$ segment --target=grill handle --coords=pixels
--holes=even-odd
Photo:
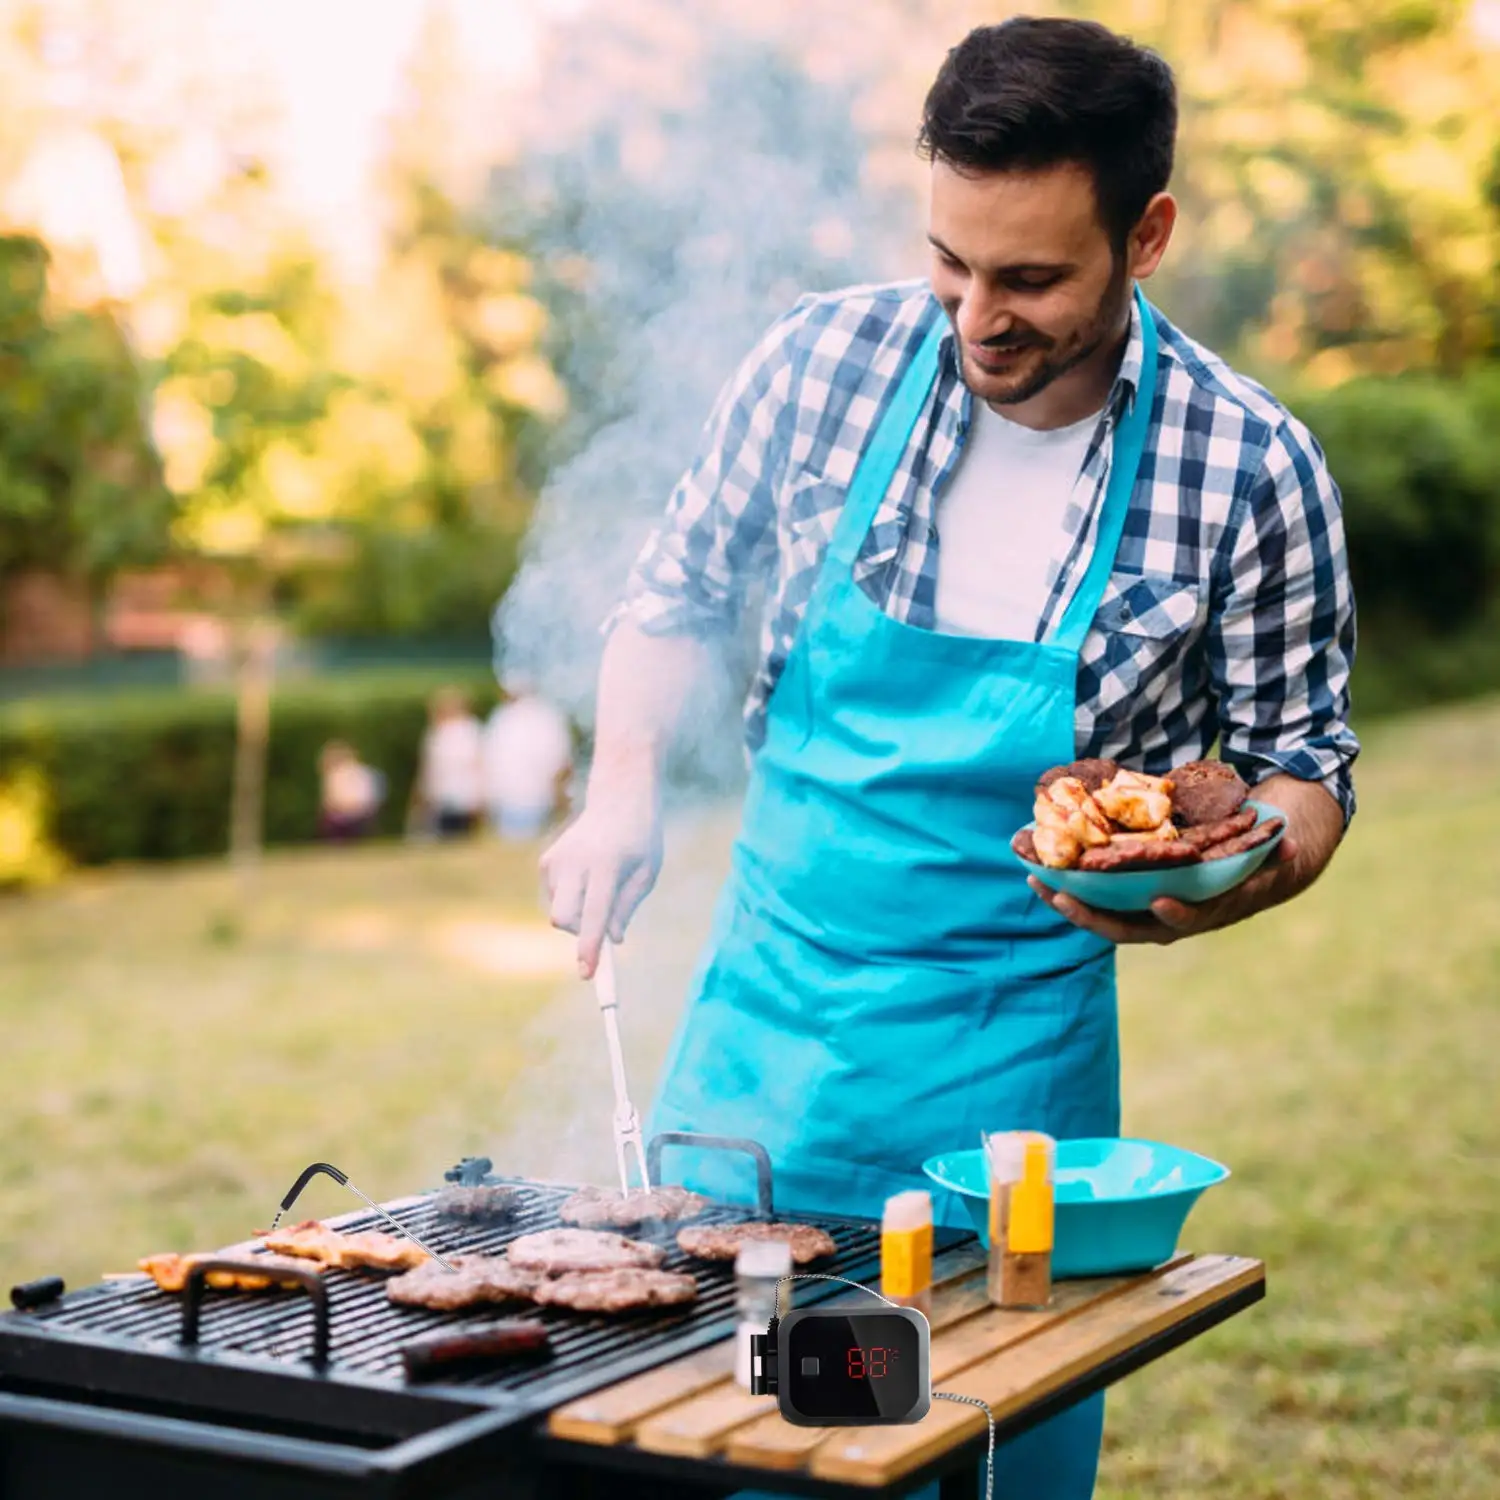
[[[288,1211],[314,1176],[321,1173],[329,1176],[342,1186],[348,1184],[348,1178],[342,1171],[328,1163],[315,1162],[304,1170],[283,1199],[280,1206],[283,1212]]]
[[[297,1268],[278,1266],[271,1272],[256,1264],[257,1257],[245,1258],[210,1258],[194,1263],[188,1273],[184,1296],[180,1343],[188,1347],[197,1346],[201,1307],[208,1271],[224,1270],[273,1275],[278,1280],[294,1280],[310,1295],[314,1315],[314,1349],[311,1362],[314,1369],[321,1373],[329,1363],[330,1341],[330,1317],[326,1287],[319,1272]]]
[[[758,1216],[770,1220],[773,1216],[772,1183],[772,1166],[768,1153],[760,1143],[746,1138],[734,1138],[691,1132],[667,1131],[653,1136],[647,1148],[647,1164],[650,1184],[659,1185],[661,1180],[660,1167],[663,1147],[667,1145],[678,1145],[704,1149],[714,1149],[740,1152],[751,1156],[756,1166]]]

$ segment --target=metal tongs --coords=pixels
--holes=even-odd
[[[622,1191],[628,1196],[632,1190],[628,1165],[628,1148],[633,1148],[640,1175],[643,1191],[650,1188],[640,1121],[629,1095],[617,1018],[618,1002],[611,944],[607,937],[602,944],[595,974],[596,995],[603,1019],[613,1078],[615,1101],[613,1120],[613,1134]]]

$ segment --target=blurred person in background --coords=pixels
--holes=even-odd
[[[508,673],[503,684],[507,699],[494,709],[484,730],[485,798],[496,833],[505,840],[535,839],[548,827],[562,803],[573,768],[573,747],[569,723],[562,711],[541,693],[538,684],[526,674]]]
[[[633,570],[600,666],[595,747],[583,811],[542,857],[554,925],[577,933],[579,972],[592,976],[605,940],[619,941],[661,867],[664,755],[696,680],[764,585],[760,664],[745,710],[751,776],[729,876],[646,1129],[753,1138],[770,1152],[779,1204],[877,1221],[890,1194],[925,1186],[923,1160],[976,1142],[982,1130],[1040,1129],[1058,1138],[1118,1137],[1121,1124],[1115,945],[1172,942],[1249,918],[1305,892],[1332,860],[1354,807],[1349,696],[1355,614],[1337,490],[1314,436],[1270,394],[1171,323],[1143,294],[1175,227],[1176,80],[1162,58],[1091,22],[1021,18],[977,29],[949,54],[926,99],[920,139],[930,170],[928,277],[804,297],[763,336],[717,401],[699,448]],[[1238,888],[1196,906],[1164,899],[1137,917],[1096,910],[1030,882],[1009,841],[1032,817],[1035,782],[1050,767],[1093,756],[1158,775],[1214,747],[1288,822],[1277,856]],[[1104,1419],[1103,1395],[1087,1399],[996,1451],[997,1492],[1010,1500],[1084,1500],[1093,1493]],[[702,1151],[679,1180],[710,1197],[744,1201],[747,1179],[731,1157]],[[970,1227],[954,1198],[934,1205],[941,1224]]]
[[[344,843],[363,839],[371,830],[377,813],[384,800],[385,784],[383,776],[375,769],[361,762],[354,748],[345,741],[335,740],[325,744],[319,756],[320,791],[319,837],[326,842]]]
[[[413,785],[407,824],[441,840],[468,836],[476,827],[484,800],[483,727],[472,711],[465,693],[455,688],[444,688],[435,693],[429,703],[429,724],[422,741],[418,773]]]

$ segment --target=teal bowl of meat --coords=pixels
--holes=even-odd
[[[1084,760],[1050,769],[1036,785],[1035,818],[1011,838],[1013,856],[1040,884],[1096,908],[1122,913],[1145,912],[1161,897],[1198,904],[1236,888],[1270,860],[1285,833],[1285,817],[1277,808],[1250,798],[1248,786],[1230,766],[1215,760],[1190,762],[1160,777],[1132,771],[1106,760]]]
[[[1226,1166],[1186,1149],[1161,1142],[1126,1138],[1092,1138],[1057,1141],[1054,1184],[1054,1243],[1051,1272],[1055,1278],[1102,1276],[1147,1270],[1174,1256],[1187,1218],[1204,1192],[1231,1176]],[[982,1148],[937,1155],[924,1163],[923,1171],[935,1185],[959,1197],[984,1245],[988,1249],[989,1180]]]

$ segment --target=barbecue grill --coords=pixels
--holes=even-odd
[[[699,1297],[690,1305],[607,1317],[554,1308],[529,1309],[550,1331],[551,1356],[449,1375],[439,1383],[410,1384],[403,1373],[402,1347],[437,1330],[480,1329],[504,1315],[494,1308],[444,1314],[390,1303],[381,1275],[326,1270],[316,1291],[162,1293],[150,1281],[116,1281],[68,1293],[33,1310],[0,1315],[0,1500],[149,1495],[154,1500],[407,1496],[446,1500],[559,1493],[528,1439],[548,1410],[731,1335],[736,1318],[733,1264],[689,1261],[667,1227],[630,1234],[667,1247],[666,1269],[692,1271]],[[492,1173],[490,1161],[466,1158],[445,1176],[464,1185],[503,1184],[519,1189],[517,1210],[501,1224],[460,1222],[438,1215],[431,1193],[395,1200],[382,1207],[440,1252],[496,1252],[522,1234],[560,1226],[557,1209],[575,1188]],[[878,1222],[775,1212],[770,1158],[758,1143],[672,1133],[652,1140],[648,1155],[650,1181],[659,1183],[663,1147],[676,1144],[747,1151],[758,1168],[756,1209],[716,1204],[693,1223],[733,1223],[753,1219],[816,1223],[831,1234],[838,1251],[816,1269],[866,1281],[879,1269]],[[331,1222],[350,1230],[381,1227],[376,1214],[364,1209]],[[840,1292],[837,1283],[801,1283],[804,1304]],[[940,1231],[939,1249],[973,1237]]]

